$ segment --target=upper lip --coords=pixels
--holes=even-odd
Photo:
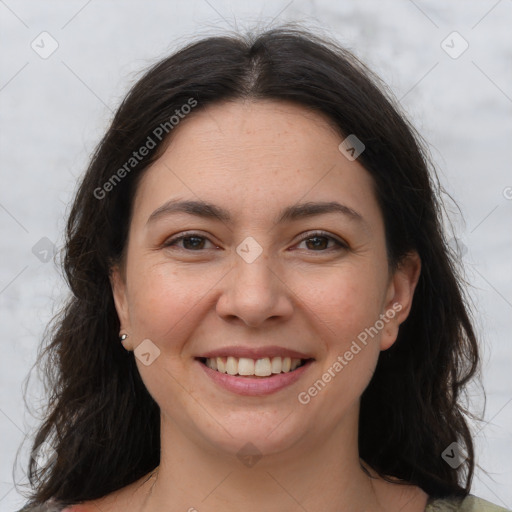
[[[299,359],[311,359],[313,356],[294,350],[292,350],[277,346],[257,347],[230,346],[208,351],[197,357],[204,358],[229,357],[230,356],[240,358],[261,359],[267,357],[287,357]]]

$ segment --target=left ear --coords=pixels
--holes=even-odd
[[[412,251],[406,254],[391,277],[388,287],[384,309],[383,313],[388,320],[385,325],[380,344],[382,350],[386,350],[392,346],[397,339],[399,326],[405,321],[408,316],[412,306],[413,296],[421,271],[421,261],[417,251]]]

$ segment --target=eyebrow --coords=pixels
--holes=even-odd
[[[228,223],[233,220],[229,211],[217,205],[200,200],[182,200],[174,199],[168,201],[154,211],[148,219],[147,224],[151,223],[164,216],[179,213],[183,213],[209,219],[215,219]],[[364,223],[363,217],[358,212],[347,206],[335,201],[328,202],[311,202],[296,204],[283,209],[275,221],[276,225],[296,220],[325,214],[334,213],[342,214],[352,220]]]

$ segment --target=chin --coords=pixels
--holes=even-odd
[[[219,425],[214,429],[209,421],[206,428],[200,429],[203,438],[217,449],[239,458],[251,454],[263,456],[278,454],[290,449],[302,438],[306,435],[307,430],[303,422],[297,420],[297,418],[292,419],[285,414],[277,416],[270,414],[262,416],[261,412],[252,412],[248,414],[233,413],[230,418],[222,423],[223,428]]]

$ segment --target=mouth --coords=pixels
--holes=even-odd
[[[259,357],[255,359],[247,357],[221,356],[210,357],[196,357],[195,360],[198,368],[202,370],[200,373],[217,386],[225,391],[244,396],[263,396],[273,394],[292,386],[300,380],[314,363],[315,359],[311,358],[300,358],[287,356]]]
[[[202,364],[212,370],[222,374],[226,374],[231,376],[251,378],[267,378],[294,372],[314,359],[310,358],[306,359],[276,356],[272,357],[266,357],[255,359],[244,357],[237,357],[229,356],[227,357],[213,357],[209,358],[203,357],[195,358]]]

